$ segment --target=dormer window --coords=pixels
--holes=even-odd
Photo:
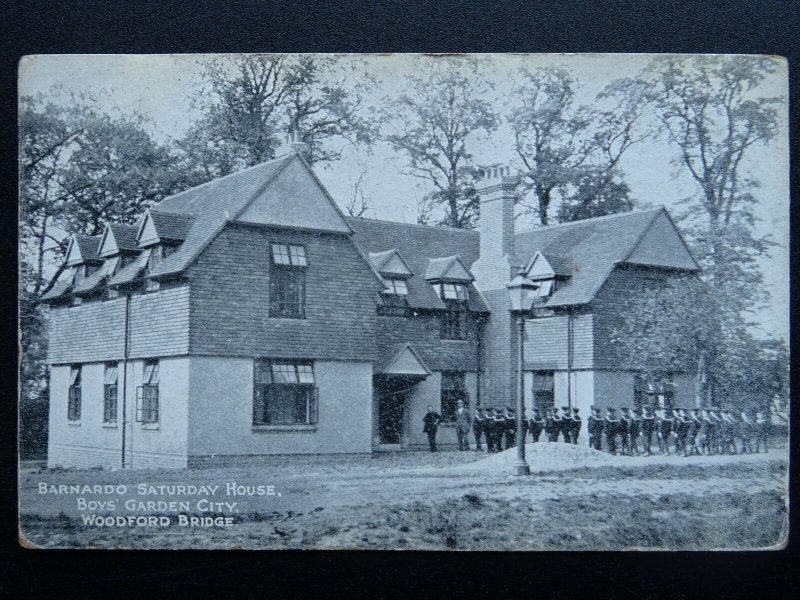
[[[543,299],[548,297],[552,293],[554,286],[554,279],[546,279],[542,280],[534,281],[539,287],[533,292],[534,296],[538,299]]]
[[[305,246],[291,244],[271,243],[271,258],[269,302],[269,316],[275,318],[293,318],[300,319],[305,318],[306,280],[306,273],[308,264]]]
[[[383,293],[400,296],[408,296],[408,288],[405,279],[388,278],[384,278],[384,284],[387,286]]]
[[[448,300],[467,301],[469,298],[467,287],[464,283],[442,283],[439,292],[440,298],[444,300]]]
[[[300,245],[282,244],[274,243],[272,246],[272,256],[273,264],[277,265],[296,266],[304,267],[308,265],[304,246]]]

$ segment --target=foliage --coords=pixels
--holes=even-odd
[[[341,153],[330,143],[334,140],[345,140],[354,143],[370,143],[372,139],[371,124],[363,116],[363,97],[373,82],[359,70],[359,61],[348,61],[347,67],[333,57],[305,55],[259,54],[231,58],[216,58],[205,61],[202,86],[198,89],[194,101],[203,114],[179,143],[184,171],[191,174],[192,183],[199,183],[252,166],[273,158],[285,132],[295,133],[311,147],[307,158],[312,163],[336,160]]]
[[[642,114],[642,106],[636,99],[643,89],[635,83],[615,83],[607,87],[599,94],[597,107],[575,106],[574,99],[577,82],[566,70],[558,68],[543,68],[535,71],[523,70],[520,74],[521,83],[512,92],[514,106],[508,119],[514,134],[514,148],[524,167],[523,195],[532,196],[533,205],[522,202],[543,226],[549,224],[553,208],[558,206],[558,221],[570,221],[631,210],[634,204],[618,162],[632,145],[643,139],[644,134],[635,127]],[[606,109],[600,108],[602,102],[613,105]]]
[[[498,127],[499,120],[487,96],[491,90],[490,84],[479,72],[479,62],[475,60],[442,58],[422,69],[419,74],[408,76],[405,81],[405,91],[397,99],[387,99],[383,119],[390,131],[400,132],[385,135],[384,139],[399,153],[406,158],[409,174],[429,182],[433,188],[422,200],[420,222],[430,221],[455,228],[470,228],[474,226],[478,210],[478,197],[474,186],[481,173],[474,163],[470,148],[483,136],[490,134]]]
[[[707,375],[705,395],[710,403],[740,403],[748,401],[742,395],[761,396],[761,390],[775,388],[763,376],[766,360],[774,377],[778,358],[774,348],[783,342],[756,340],[749,330],[748,315],[763,306],[767,298],[757,260],[767,255],[772,243],[769,239],[755,236],[753,208],[758,201],[756,193],[758,184],[748,171],[748,158],[756,147],[764,147],[777,133],[779,99],[760,95],[758,88],[766,75],[774,71],[774,63],[768,58],[739,56],[729,57],[711,56],[688,59],[670,57],[656,58],[640,81],[617,82],[618,85],[642,85],[649,91],[643,96],[655,110],[662,127],[661,131],[676,150],[676,174],[687,174],[696,184],[696,194],[685,200],[678,220],[701,267],[706,290],[703,301],[680,307],[673,329],[702,332],[703,343],[698,346]],[[649,354],[679,352],[677,347],[656,348],[633,341],[628,342],[631,350]],[[638,311],[631,308],[628,334],[634,334]],[[665,293],[662,305],[648,307],[657,310],[670,304],[669,294]],[[647,336],[647,322],[638,322],[641,334]],[[645,299],[642,309],[647,310],[649,300]]]

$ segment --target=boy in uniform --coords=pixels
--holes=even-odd
[[[614,408],[607,408],[606,412],[606,416],[604,424],[604,432],[607,444],[608,452],[617,455],[616,437],[619,430],[619,421],[616,416]]]
[[[599,408],[593,407],[591,409],[591,413],[587,420],[587,428],[589,436],[589,447],[597,450],[601,450],[601,437],[603,433],[604,426],[604,422]]]
[[[532,436],[532,440],[534,443],[538,442],[542,432],[544,430],[546,421],[541,415],[539,409],[533,409],[529,428]]]

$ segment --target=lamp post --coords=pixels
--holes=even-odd
[[[524,402],[524,337],[525,319],[532,309],[535,298],[534,292],[538,287],[526,275],[525,268],[521,267],[517,275],[507,286],[511,307],[511,314],[516,317],[518,330],[517,349],[517,391],[516,395],[517,405],[517,457],[513,467],[513,474],[518,475],[530,475],[530,469],[525,457]]]

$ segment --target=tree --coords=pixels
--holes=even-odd
[[[748,159],[756,148],[765,146],[777,133],[779,99],[759,94],[759,84],[776,68],[770,59],[757,57],[699,57],[690,59],[666,57],[654,60],[640,80],[623,83],[648,89],[646,99],[655,110],[664,134],[676,150],[676,176],[685,175],[697,185],[697,193],[684,201],[684,209],[678,217],[696,258],[703,269],[701,276],[705,286],[702,301],[693,298],[679,315],[663,318],[659,336],[672,330],[677,341],[689,333],[702,342],[695,345],[706,373],[703,395],[707,402],[741,404],[753,401],[763,387],[763,369],[770,345],[778,342],[757,340],[750,331],[747,315],[762,306],[767,298],[757,260],[769,252],[770,239],[756,237],[753,230],[757,183],[748,171]],[[640,353],[639,359],[659,359],[647,343],[636,341],[637,336],[647,339],[652,324],[633,314],[652,310],[659,315],[659,307],[643,301],[628,309],[627,337],[631,339],[625,343],[633,353]],[[667,305],[680,299],[677,295],[662,291],[661,302]],[[680,348],[664,344],[666,353],[679,352]]]
[[[79,232],[95,235],[100,233],[106,222],[132,223],[140,217],[142,211],[179,187],[180,181],[172,174],[170,153],[151,139],[139,116],[122,116],[99,112],[91,107],[91,99],[74,95],[65,97],[56,89],[47,96],[23,97],[20,102],[19,143],[20,207],[19,229],[20,241],[20,293],[19,304],[21,359],[20,371],[21,411],[30,414],[26,403],[46,397],[46,357],[47,345],[45,315],[38,299],[52,287],[64,269],[63,260],[70,234]],[[38,425],[23,421],[23,430],[29,432]]]
[[[513,90],[512,97],[515,106],[508,117],[514,136],[514,148],[524,167],[523,195],[532,195],[533,204],[523,203],[542,225],[549,224],[554,207],[559,221],[564,222],[626,211],[633,208],[633,203],[619,163],[623,155],[645,136],[636,126],[644,110],[637,97],[642,91],[638,85],[628,82],[614,82],[598,94],[597,105],[610,104],[607,109],[575,106],[574,99],[577,82],[565,69],[543,68],[535,71],[523,70],[521,74],[522,83]]]
[[[218,58],[205,61],[202,85],[196,95],[195,104],[202,112],[202,116],[179,142],[185,168],[197,184],[272,159],[284,133],[295,133],[310,146],[309,162],[335,161],[341,153],[329,143],[337,139],[358,143],[371,143],[371,124],[360,116],[364,94],[373,83],[359,68],[358,61],[350,61],[347,67],[333,57],[306,55],[260,54],[240,56],[234,59]]]
[[[497,127],[500,121],[487,96],[491,89],[490,83],[478,71],[479,64],[476,60],[439,58],[435,64],[427,64],[419,74],[406,77],[403,93],[395,99],[387,99],[382,118],[389,133],[383,136],[393,149],[407,159],[407,173],[429,183],[432,188],[423,198],[421,207],[421,220],[435,219],[435,223],[456,228],[469,228],[474,226],[479,204],[475,183],[481,172],[474,163],[471,148],[481,136],[490,135]]]

